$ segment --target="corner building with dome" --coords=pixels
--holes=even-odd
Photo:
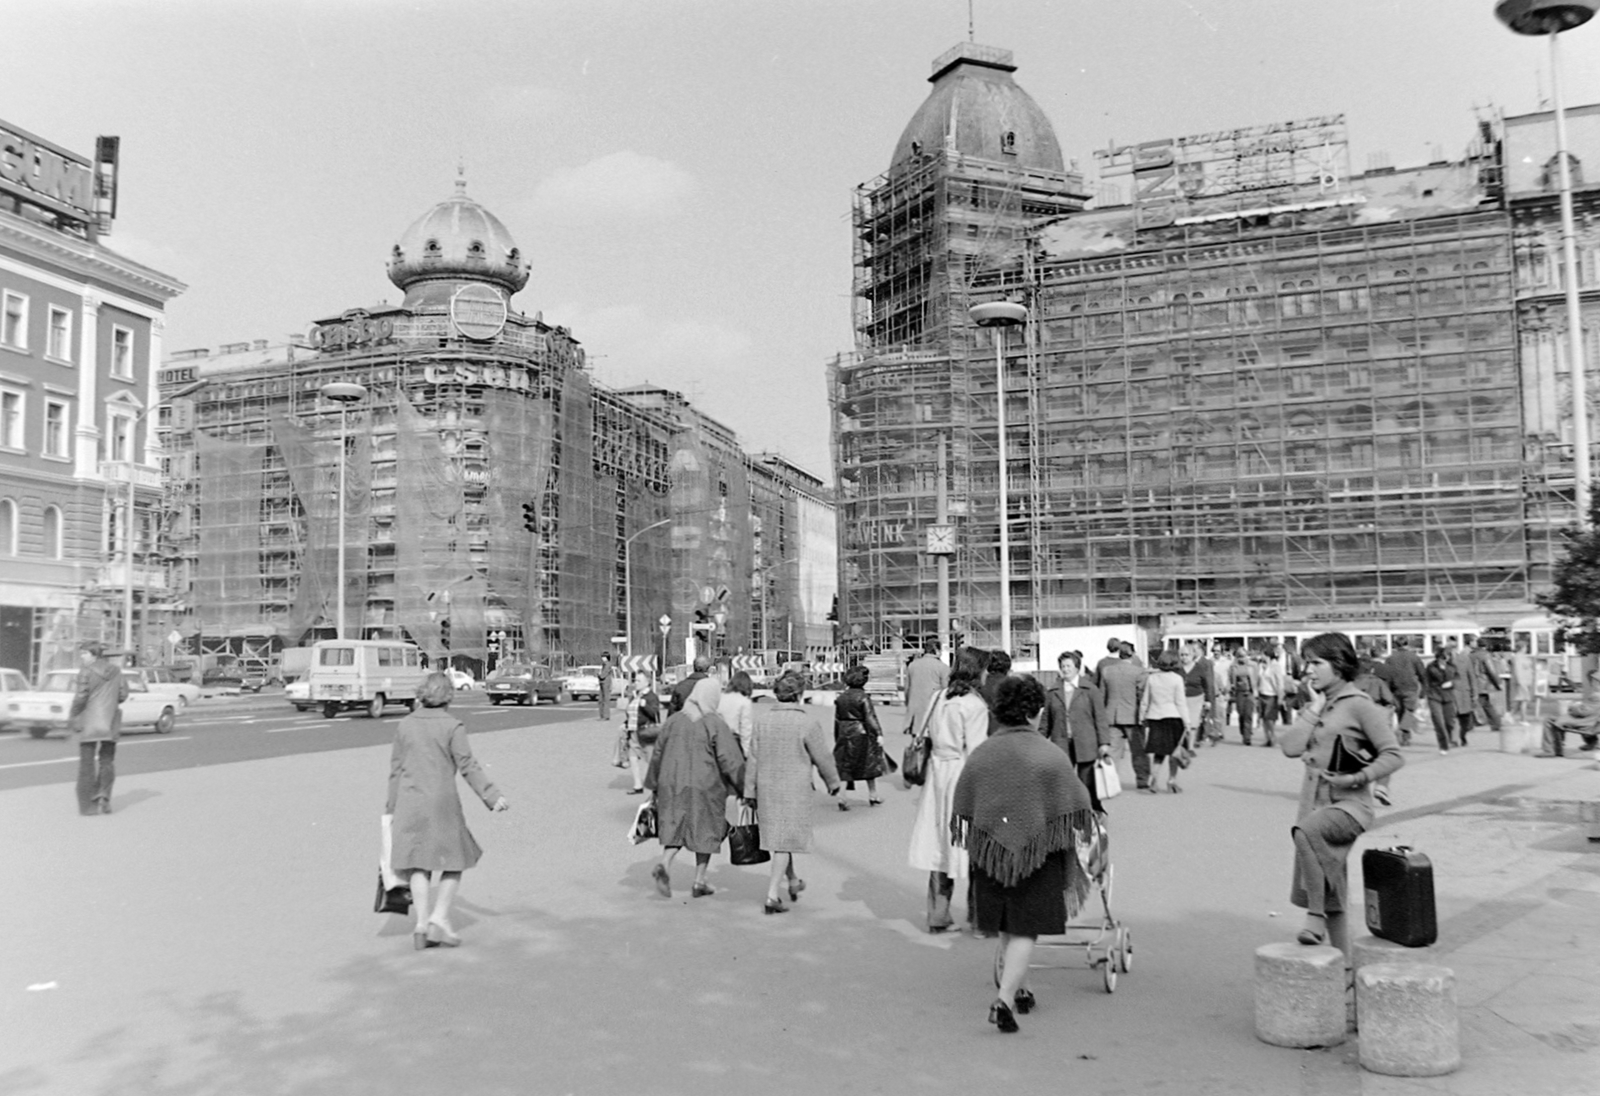
[[[239,343],[169,355],[160,379],[164,393],[179,394],[163,417],[168,493],[163,539],[178,597],[150,626],[159,636],[176,627],[190,653],[235,658],[271,672],[281,649],[333,636],[342,595],[347,637],[403,638],[476,673],[513,656],[565,667],[621,654],[662,654],[661,617],[672,620],[665,646],[668,666],[701,651],[730,655],[754,650],[761,636],[796,636],[798,644],[827,644],[835,571],[830,500],[820,480],[777,455],[745,452],[735,434],[672,391],[646,386],[614,391],[593,381],[573,333],[511,306],[529,278],[530,264],[499,219],[468,196],[460,179],[455,193],[414,222],[391,248],[386,269],[403,300],[327,316],[287,345]],[[341,407],[320,392],[331,381],[356,382],[367,394],[346,406],[341,450]],[[338,590],[339,466],[344,467],[345,588]]]

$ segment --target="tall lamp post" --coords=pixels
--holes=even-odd
[[[160,408],[205,386],[209,382],[202,380],[187,386],[153,404],[135,417],[129,431],[126,470],[126,491],[123,529],[124,537],[124,566],[122,644],[125,658],[133,658],[133,646],[135,495],[136,472],[135,445],[138,424]],[[145,615],[148,621],[148,594]]]
[[[998,301],[974,305],[969,310],[969,316],[977,326],[993,329],[996,362],[998,477],[1000,617],[1001,647],[1008,652],[1012,650],[1009,533],[1010,507],[1008,480],[1008,460],[1004,358],[1005,328],[1024,325],[1029,313],[1024,305],[1006,301]]]
[[[624,653],[630,653],[633,634],[633,623],[631,593],[631,550],[633,542],[643,534],[670,523],[673,519],[669,517],[656,522],[637,531],[624,539],[624,584],[626,648]]]
[[[1560,72],[1558,34],[1589,22],[1600,5],[1596,0],[1502,0],[1495,7],[1495,16],[1516,34],[1547,36],[1549,41],[1553,108],[1556,136],[1564,277],[1573,401],[1574,499],[1579,527],[1588,528],[1591,486],[1591,463],[1585,364],[1571,180]]]
[[[345,638],[346,565],[345,561],[346,545],[346,479],[347,415],[349,406],[364,399],[368,390],[362,385],[351,382],[329,382],[320,387],[322,397],[340,404],[340,449],[338,461],[337,509],[338,513],[337,557],[336,638]]]

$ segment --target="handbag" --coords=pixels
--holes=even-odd
[[[772,854],[760,847],[759,819],[755,808],[746,800],[741,800],[737,816],[738,822],[730,827],[728,835],[729,853],[729,862],[734,865],[743,866],[769,862]]]
[[[939,703],[940,695],[936,694],[930,703],[924,718],[921,722],[919,733],[913,736],[903,752],[901,766],[902,778],[907,786],[919,786],[925,783],[932,750],[931,737],[928,728]]]
[[[1361,771],[1377,757],[1376,753],[1364,749],[1360,746],[1347,744],[1346,736],[1336,733],[1330,756],[1328,771],[1342,775],[1351,775]]]
[[[1122,788],[1119,775],[1114,761],[1101,758],[1094,763],[1094,776],[1096,796],[1102,802],[1113,798],[1121,792]]]
[[[658,815],[654,802],[644,802],[638,807],[628,830],[628,845],[634,845],[658,837]]]
[[[1172,756],[1173,761],[1177,764],[1180,769],[1188,769],[1195,757],[1195,752],[1190,743],[1189,735],[1186,733]]]
[[[412,899],[409,885],[403,884],[391,887],[386,887],[383,873],[380,869],[373,912],[382,913],[406,914],[411,907]]]

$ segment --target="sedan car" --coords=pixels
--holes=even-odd
[[[0,668],[0,729],[7,729],[6,702],[12,695],[31,691],[26,677],[21,671],[7,668]]]
[[[142,679],[151,693],[169,697],[174,701],[178,709],[182,710],[201,697],[201,688],[180,677],[172,670],[160,667],[135,668],[126,672],[136,674]]]
[[[477,681],[471,674],[458,668],[450,667],[444,670],[451,680],[452,684],[457,691],[468,690],[477,687]]]
[[[77,685],[77,670],[61,670],[47,673],[36,691],[6,695],[5,716],[7,724],[18,729],[26,729],[34,738],[42,738],[53,732],[71,733],[69,715]],[[129,691],[128,697],[121,705],[122,731],[147,728],[161,734],[170,733],[175,725],[177,701],[150,691],[136,670],[123,670]]]
[[[287,683],[284,688],[284,696],[297,710],[303,711],[313,710],[317,705],[310,699],[310,682],[307,677]]]
[[[497,706],[503,702],[531,705],[547,699],[553,702],[559,701],[563,684],[552,675],[548,666],[523,663],[501,663],[489,677],[484,686],[491,703]]]
[[[587,665],[578,667],[564,678],[564,686],[571,699],[598,700],[602,686],[601,669],[598,665]],[[609,687],[608,681],[605,687]]]

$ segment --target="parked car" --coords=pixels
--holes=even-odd
[[[562,682],[555,678],[547,666],[513,662],[500,664],[485,682],[485,690],[493,706],[507,701],[523,705],[531,705],[547,699],[558,703],[562,690]]]
[[[178,676],[173,670],[162,667],[131,668],[128,672],[138,675],[152,693],[172,698],[180,711],[190,704],[202,696],[201,688]]]
[[[12,695],[31,691],[26,676],[20,671],[7,668],[0,668],[0,730],[9,729],[9,724],[6,714],[6,702]]]
[[[69,714],[77,685],[77,670],[59,670],[45,673],[38,690],[7,695],[5,699],[7,725],[26,730],[35,738],[42,738],[52,733],[70,734]],[[120,707],[123,732],[147,727],[161,734],[170,733],[175,725],[177,704],[173,699],[151,692],[136,670],[123,670],[130,694]]]
[[[259,693],[262,688],[272,683],[272,679],[269,670],[265,667],[253,667],[244,668],[240,674],[240,687],[242,692]]]
[[[238,695],[242,692],[243,678],[236,664],[230,664],[226,666],[216,666],[204,671],[202,675],[201,693],[206,696],[223,695]]]
[[[306,711],[314,709],[317,705],[311,700],[310,695],[311,688],[309,678],[303,678],[289,683],[284,688],[284,696],[298,711]]]

